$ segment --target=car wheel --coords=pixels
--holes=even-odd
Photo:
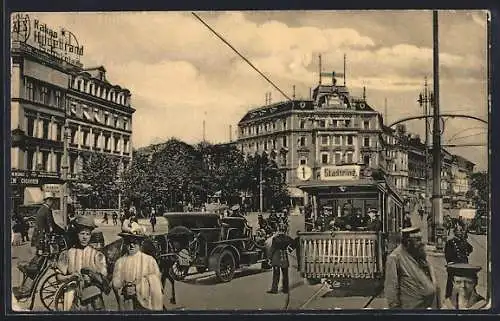
[[[235,260],[234,256],[231,251],[225,249],[222,253],[218,254],[217,267],[215,272],[218,279],[222,282],[228,282],[232,280],[234,276],[236,267]]]

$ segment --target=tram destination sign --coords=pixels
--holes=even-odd
[[[55,57],[63,60],[69,63],[74,64],[79,62],[84,50],[83,46],[79,44],[78,40],[72,32],[63,28],[55,28],[38,19],[23,13],[16,13],[12,15],[12,28],[11,30],[12,40],[22,42],[41,50]]]
[[[325,166],[321,167],[320,175],[320,179],[329,181],[334,180],[354,180],[360,178],[360,173],[361,167],[357,165],[342,165],[338,166]]]

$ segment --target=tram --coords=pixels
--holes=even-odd
[[[298,187],[308,194],[312,209],[312,213],[306,222],[305,232],[299,232],[298,263],[298,269],[302,276],[313,282],[322,280],[332,285],[349,284],[359,281],[367,282],[378,288],[383,284],[385,257],[397,246],[400,231],[402,227],[404,214],[404,203],[402,198],[397,192],[394,186],[382,175],[370,175],[370,177],[362,177],[333,180],[319,180],[306,182]]]

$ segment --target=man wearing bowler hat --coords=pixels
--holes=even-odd
[[[387,257],[384,287],[385,296],[389,309],[420,309],[439,308],[439,290],[437,286],[435,274],[432,268],[427,261],[425,249],[419,227],[410,227],[402,230],[401,244]]]
[[[487,304],[486,300],[476,292],[476,288],[478,281],[477,273],[481,270],[481,267],[468,264],[458,263],[447,265],[448,270],[453,273],[453,288],[451,296],[445,299],[442,309],[471,310],[484,308]]]
[[[131,228],[118,233],[123,239],[127,251],[126,255],[118,259],[114,268],[112,282],[114,288],[119,297],[119,305],[121,311],[138,310],[162,311],[163,307],[163,289],[159,267],[155,259],[151,256],[146,254],[141,251],[141,245],[146,236],[143,229],[139,228]]]

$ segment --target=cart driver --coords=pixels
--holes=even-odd
[[[151,256],[146,254],[141,251],[141,244],[146,236],[142,228],[136,229],[132,228],[118,234],[123,238],[125,246],[127,250],[127,254],[117,260],[113,273],[112,283],[119,299],[119,306],[121,311],[139,310],[160,311],[163,309],[163,293],[160,270],[156,260]]]
[[[77,292],[77,285],[67,288],[64,294],[64,311],[85,310],[104,310],[104,303],[102,293],[109,293],[110,289],[106,279],[107,273],[106,259],[103,253],[93,248],[90,244],[92,230],[96,228],[93,217],[79,216],[74,219],[73,223],[74,229],[71,231],[76,234],[77,243],[66,251],[61,252],[57,265],[57,277],[58,281],[63,282],[71,280],[79,280],[82,282],[79,295],[79,300],[75,300],[75,295]]]

